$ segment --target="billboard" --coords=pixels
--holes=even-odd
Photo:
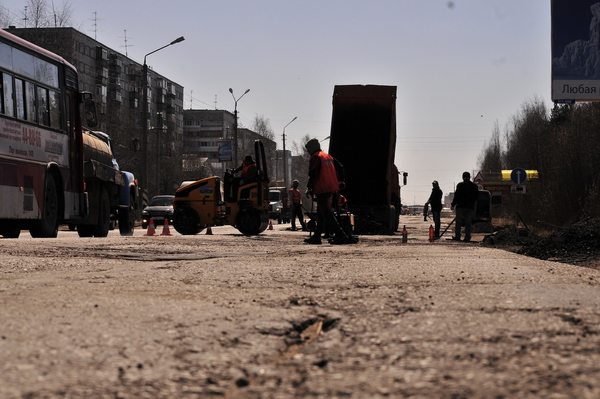
[[[551,7],[551,20],[552,28],[551,32],[552,74],[552,100],[555,102],[596,101],[600,100],[600,0],[552,0]]]

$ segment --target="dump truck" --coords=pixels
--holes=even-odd
[[[332,118],[329,145],[329,154],[338,159],[345,169],[345,188],[341,191],[348,201],[348,208],[355,218],[355,234],[391,234],[398,230],[401,204],[398,170],[394,163],[396,139],[396,86],[364,85],[339,85],[334,88],[332,106]]]

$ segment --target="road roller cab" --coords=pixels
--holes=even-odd
[[[257,235],[267,229],[269,220],[268,213],[268,190],[269,180],[267,172],[264,148],[262,142],[258,140],[254,144],[257,169],[256,179],[250,182],[245,181],[240,185],[230,171],[226,172],[223,181],[217,175],[196,181],[181,187],[176,191],[173,203],[174,209],[173,225],[176,231],[184,235],[192,235],[198,233],[208,226],[234,225],[243,235]]]

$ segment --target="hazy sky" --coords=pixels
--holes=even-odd
[[[249,126],[256,114],[268,119],[276,135],[278,148],[282,148],[283,127],[297,115],[298,119],[286,128],[286,149],[306,135],[322,139],[329,135],[333,86],[347,84],[376,84],[398,86],[396,164],[400,170],[409,172],[409,184],[402,188],[403,203],[420,205],[428,198],[433,180],[438,180],[445,194],[453,190],[463,171],[476,171],[478,156],[497,122],[502,131],[525,102],[537,97],[551,107],[550,0],[239,0],[103,1],[71,0],[79,30],[141,63],[145,55],[183,35],[186,40],[148,56],[147,62],[150,67],[185,87],[184,108],[233,110],[234,104],[229,88],[238,96],[251,89],[238,103],[241,124]],[[26,1],[10,0],[2,5],[14,12],[22,8]],[[364,164],[368,167],[370,154],[365,154]]]

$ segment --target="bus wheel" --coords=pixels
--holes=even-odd
[[[43,238],[48,237],[56,237],[58,230],[58,208],[59,204],[58,197],[58,193],[54,179],[52,174],[48,174],[46,178],[43,207],[41,219],[34,224],[30,230],[31,237],[39,237]]]
[[[110,200],[106,188],[102,187],[100,191],[98,211],[98,221],[96,226],[94,226],[94,237],[106,237],[110,229],[111,220],[110,219]]]

